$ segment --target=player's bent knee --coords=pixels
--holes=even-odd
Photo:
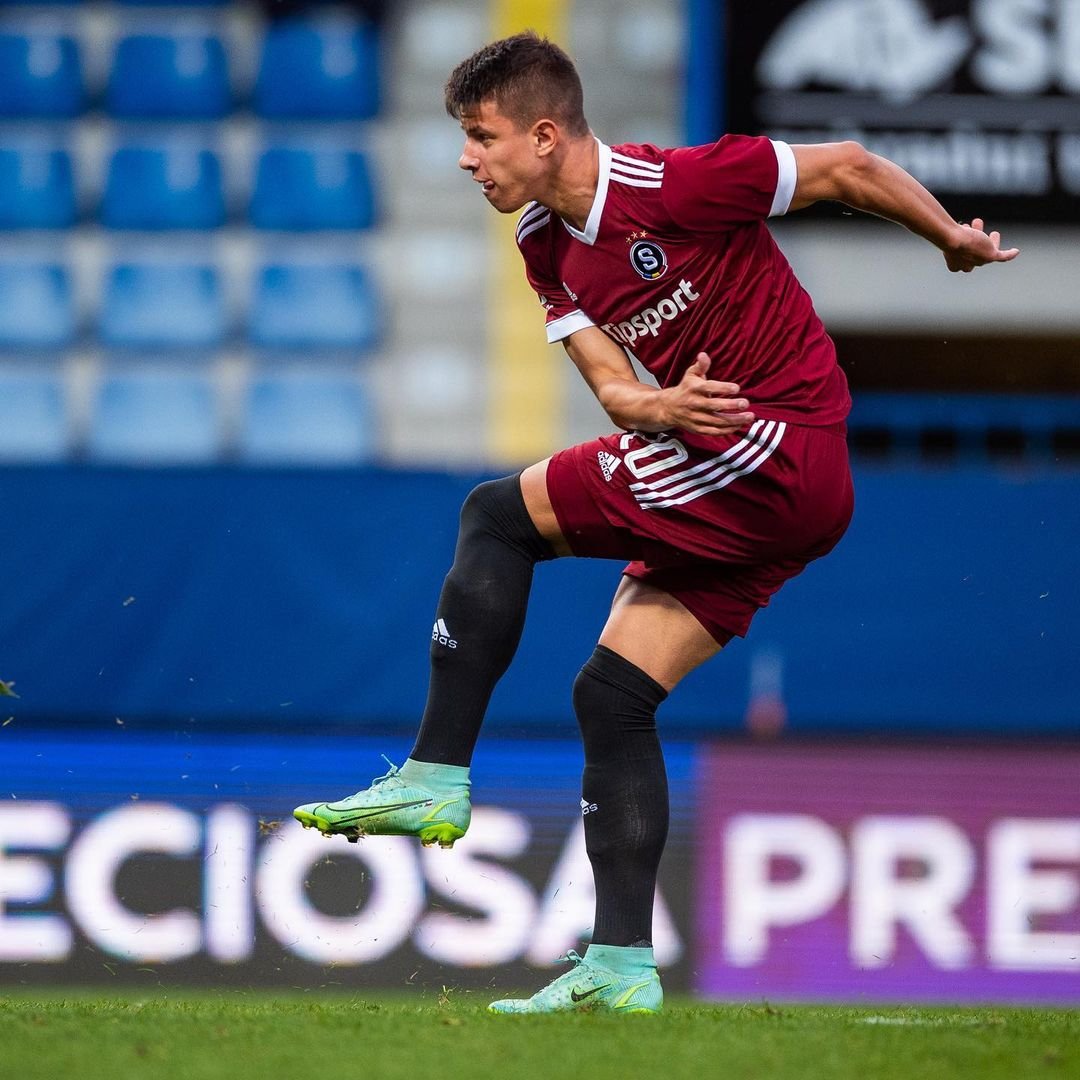
[[[529,514],[523,499],[518,476],[514,475],[481,483],[470,492],[463,504],[460,519],[461,536],[463,540],[475,539],[482,535],[492,536],[518,550],[535,561],[553,558],[551,547],[538,531]]]
[[[593,736],[604,738],[618,737],[617,728],[626,731],[656,730],[655,712],[667,695],[666,690],[639,667],[603,645],[598,645],[575,679],[572,698],[576,716],[586,743]]]
[[[583,737],[587,740],[597,728],[611,726],[610,717],[605,716],[610,690],[600,680],[587,663],[578,673],[572,687],[572,705]]]

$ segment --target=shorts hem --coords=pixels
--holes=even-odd
[[[723,649],[734,637],[745,638],[757,609],[736,629],[705,614],[684,594],[680,590],[667,588],[662,584],[654,580],[647,567],[643,567],[641,571],[635,570],[633,564],[623,569],[623,575],[643,582],[670,595],[686,609]]]

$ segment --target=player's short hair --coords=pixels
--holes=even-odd
[[[583,92],[579,76],[571,59],[559,46],[530,30],[488,44],[458,65],[450,75],[445,88],[445,104],[448,114],[456,119],[465,111],[477,108],[485,101],[493,101],[501,113],[524,130],[541,118],[551,118],[576,136],[586,135],[589,129],[583,110]]]

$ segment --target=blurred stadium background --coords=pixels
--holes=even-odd
[[[497,694],[474,773],[479,807],[469,840],[451,852],[421,852],[394,839],[328,847],[287,820],[293,804],[364,787],[386,753],[403,759],[424,697],[427,627],[452,550],[458,504],[471,485],[608,426],[558,350],[542,345],[541,310],[525,291],[509,231],[456,171],[461,134],[442,112],[441,86],[451,66],[487,39],[531,25],[564,41],[581,65],[592,127],[606,141],[703,142],[730,128],[804,141],[855,136],[927,180],[960,220],[984,214],[1022,259],[969,277],[950,277],[935,252],[895,227],[827,208],[774,227],[835,337],[857,398],[851,428],[860,509],[841,548],[790,586],[726,655],[690,679],[663,709],[675,806],[655,933],[671,989],[731,999],[1080,1002],[1080,585],[1080,0],[793,0],[765,5],[629,0],[421,0],[343,5],[128,2],[0,5],[0,483],[4,578],[0,646],[0,974],[3,984],[334,985],[356,988],[527,983],[587,932],[592,907],[577,805],[580,756],[568,700],[572,676],[591,648],[620,568],[612,564],[543,566],[519,659]]]

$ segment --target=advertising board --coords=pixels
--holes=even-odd
[[[709,823],[713,842],[700,848],[697,906],[697,989],[707,996],[728,999],[1080,1002],[1080,752],[994,748],[757,748],[717,746],[700,758],[698,778],[702,804],[713,808]]]
[[[364,990],[534,989],[557,971],[556,958],[588,941],[594,901],[579,808],[580,746],[569,741],[487,739],[473,767],[475,819],[467,837],[452,850],[424,849],[406,838],[372,837],[355,845],[302,830],[289,816],[292,805],[365,785],[382,750],[403,759],[409,746],[367,737],[239,736],[190,732],[20,733],[11,725],[0,729],[4,784],[0,801],[0,983],[276,986]],[[674,812],[657,895],[653,938],[668,990],[724,1000],[987,1001],[1080,1003],[1080,749],[893,745],[876,749],[841,741],[831,744],[671,743],[665,748]]]
[[[954,214],[1004,219],[1080,222],[1080,0],[780,0],[767,4],[726,3],[726,127],[728,131],[758,133],[796,143],[854,139],[902,165],[943,198]]]
[[[580,948],[592,922],[594,900],[581,823],[579,745],[563,741],[502,742],[481,748],[474,769],[474,817],[468,836],[451,850],[425,849],[406,837],[375,837],[354,844],[302,829],[289,815],[296,803],[346,794],[367,783],[388,743],[372,739],[239,737],[173,732],[27,736],[6,728],[2,745],[4,797],[0,804],[0,981],[10,983],[101,983],[323,986],[349,988],[539,986],[569,948]],[[676,801],[672,840],[655,911],[656,948],[674,986],[684,984],[691,870],[687,830],[691,750],[675,745],[668,754],[669,772],[684,801]],[[403,759],[409,747],[388,747]]]

